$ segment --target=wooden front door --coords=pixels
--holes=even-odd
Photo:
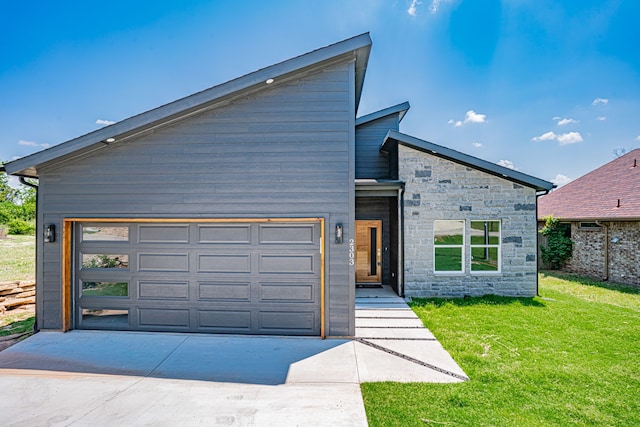
[[[382,265],[382,220],[356,220],[355,244],[356,246],[356,283],[381,283]]]

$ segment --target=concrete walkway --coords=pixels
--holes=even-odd
[[[468,380],[467,376],[402,298],[398,297],[390,287],[386,286],[380,288],[357,288],[356,293],[356,308],[355,313],[356,331],[355,342],[360,382],[392,381],[397,382],[427,382],[442,383],[459,382]]]
[[[456,382],[467,377],[404,302],[388,289],[359,289],[357,293],[356,322],[357,336],[354,340],[157,333],[74,331],[66,333],[42,332],[0,352],[0,411],[4,425],[66,425],[84,426],[121,425],[328,426],[367,426],[367,421],[359,383],[374,381],[427,382]]]

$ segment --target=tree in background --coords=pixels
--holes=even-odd
[[[9,180],[6,174],[0,172],[0,227],[4,225],[8,230],[9,234],[33,234],[35,230],[36,206],[36,189],[28,186],[22,185],[18,188],[14,188],[9,184]]]
[[[541,258],[554,269],[561,269],[572,255],[572,249],[573,243],[570,238],[566,236],[565,226],[556,218],[551,215],[545,218],[545,225],[540,231],[541,234],[547,237],[547,245],[541,247]]]

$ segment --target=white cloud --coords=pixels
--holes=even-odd
[[[472,146],[477,148],[481,148],[483,145],[483,144],[478,142],[474,142],[473,144],[472,142]]]
[[[508,160],[500,160],[498,163],[498,165],[503,166],[503,167],[515,170],[516,169],[513,163],[514,162],[512,162]]]
[[[640,135],[636,137],[636,141],[639,142],[640,142]]]
[[[604,116],[601,116],[597,117],[597,120],[600,121],[605,121],[606,119],[606,117]]]
[[[453,0],[432,0],[430,6],[429,5],[429,10],[432,14],[436,14],[439,10],[442,3],[448,3],[452,1]]]
[[[468,110],[465,115],[464,121],[451,119],[447,122],[455,127],[459,127],[464,124],[471,123],[486,123],[486,115],[477,113],[473,110]]]
[[[531,139],[532,141],[536,141],[556,140],[562,145],[572,144],[575,143],[582,142],[583,138],[579,132],[571,132],[560,134],[556,134],[551,131],[538,136]]]
[[[555,121],[562,119],[560,118],[562,117],[557,116],[555,116],[551,119]]]
[[[597,99],[596,97],[592,103],[592,105],[604,104],[604,105],[608,104],[609,100],[604,98],[601,98],[597,97]]]
[[[46,143],[44,143],[40,144],[35,142],[23,140],[19,140],[18,143],[20,145],[32,147],[45,148],[51,147],[50,146],[50,145]]]
[[[568,124],[577,123],[579,121],[571,118],[561,118],[557,123],[558,126],[563,126]]]
[[[565,175],[561,174],[558,174],[550,181],[560,187],[572,181],[572,178],[570,178]]]
[[[474,110],[470,110],[466,112],[464,123],[482,123],[486,122],[486,115],[482,114],[477,114]]]
[[[412,0],[410,5],[407,11],[411,16],[416,16],[417,14],[417,6],[423,3],[417,0]]]
[[[541,136],[535,137],[532,138],[532,141],[536,141],[553,140],[557,138],[557,136],[554,132],[550,131],[543,134]]]
[[[96,124],[106,125],[104,126],[110,125],[115,123],[117,122],[109,120],[101,119],[97,119],[96,122]]]
[[[560,144],[561,145],[565,145],[582,142],[583,138],[579,132],[568,132],[570,133],[565,133],[557,136],[557,139]]]

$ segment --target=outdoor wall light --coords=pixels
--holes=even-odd
[[[105,141],[105,142],[110,143],[112,143],[116,141],[116,139],[112,137],[108,138]]]
[[[335,229],[335,243],[338,244],[342,244],[343,242],[343,225],[341,224],[336,224]]]
[[[44,237],[44,242],[48,243],[55,242],[55,225],[53,224],[49,224],[45,226]]]

